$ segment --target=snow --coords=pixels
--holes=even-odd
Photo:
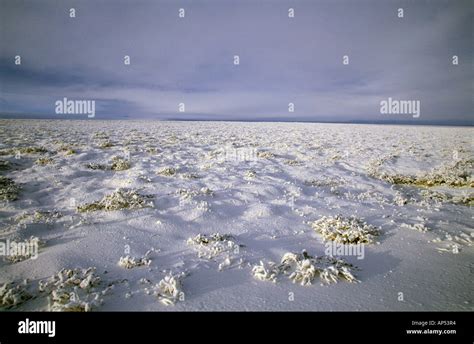
[[[96,311],[119,310],[473,310],[472,289],[474,223],[473,128],[338,124],[125,121],[0,120],[0,240],[22,242],[35,238],[41,245],[36,259],[0,259],[0,308],[18,310]],[[364,259],[354,256],[330,257],[325,255],[325,245],[333,242],[365,244]]]

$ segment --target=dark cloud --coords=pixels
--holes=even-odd
[[[46,115],[52,111],[55,100],[64,97],[96,100],[98,105],[97,118],[106,117],[204,119],[259,119],[390,122],[405,121],[421,123],[474,124],[473,105],[473,58],[472,33],[473,10],[471,1],[349,1],[292,1],[288,0],[258,1],[232,0],[172,1],[40,1],[2,0],[0,4],[0,30],[2,45],[0,53],[0,112]],[[421,100],[421,117],[415,121],[403,117],[379,115],[379,102],[389,97]],[[67,16],[69,7],[75,7],[77,16],[73,20]],[[185,7],[186,19],[178,19],[178,7]],[[14,55],[22,55],[22,66],[14,66]],[[404,7],[404,19],[396,18],[397,7]],[[295,9],[296,17],[289,20],[287,13],[289,6]],[[178,105],[181,101],[186,104],[186,113],[178,113]],[[123,55],[130,55],[132,64],[123,66]],[[450,61],[453,55],[458,55],[460,64],[454,67]],[[295,112],[290,114],[286,109],[289,102],[295,103]],[[233,55],[240,55],[240,66],[233,66]],[[342,55],[349,55],[350,65],[342,65]]]

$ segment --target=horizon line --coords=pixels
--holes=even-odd
[[[7,114],[0,114],[0,120],[49,120],[82,121],[122,121],[126,120],[133,121],[152,121],[187,122],[230,122],[253,123],[310,123],[333,124],[355,124],[378,125],[398,125],[421,126],[437,126],[460,127],[474,127],[474,123],[459,121],[452,123],[441,121],[427,121],[414,123],[413,121],[372,121],[368,120],[340,121],[318,120],[292,119],[274,119],[276,118],[268,119],[261,118],[251,119],[194,119],[172,118],[132,118],[128,116],[124,116],[119,118],[96,118],[78,118],[77,116],[73,118],[60,118],[49,116],[34,117],[34,115],[19,114],[11,115]],[[15,117],[9,117],[13,115]]]

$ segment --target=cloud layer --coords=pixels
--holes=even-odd
[[[175,1],[34,1],[2,0],[0,12],[1,49],[0,54],[0,112],[7,115],[54,116],[54,101],[64,98],[97,100],[97,118],[215,119],[243,120],[380,121],[426,123],[473,124],[473,15],[472,2],[439,0],[426,2],[401,1],[282,1],[211,0]],[[416,121],[409,116],[380,115],[380,101],[388,98],[421,100],[421,116]],[[22,66],[14,65],[15,55],[22,55]],[[178,112],[178,103],[186,103],[186,113]],[[124,54],[131,56],[131,65],[123,65]],[[185,18],[178,18],[178,8],[185,8]],[[452,55],[459,55],[459,65],[452,65]],[[240,66],[233,65],[234,54],[240,56]],[[288,18],[289,7],[295,8],[295,18]],[[398,7],[404,8],[404,18],[397,18]],[[295,103],[295,113],[288,113],[289,102]],[[72,6],[76,11],[76,18],[69,18],[69,10]],[[343,55],[349,55],[349,65],[342,65]]]

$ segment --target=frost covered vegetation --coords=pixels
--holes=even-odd
[[[28,280],[7,282],[0,286],[0,309],[14,309],[21,306],[26,302],[35,299],[47,300],[47,311],[74,312],[86,312],[99,309],[103,302],[103,296],[107,295],[113,287],[115,283],[109,283],[107,287],[96,273],[94,268],[83,269],[77,268],[75,269],[63,269],[46,279],[42,279],[35,283]]]
[[[353,266],[341,259],[326,256],[318,257],[309,256],[305,250],[300,254],[288,252],[284,254],[279,265],[273,262],[265,263],[261,260],[259,265],[255,265],[252,269],[252,273],[255,278],[259,280],[276,282],[279,275],[287,275],[290,280],[294,283],[298,283],[304,286],[311,285],[315,278],[319,277],[321,281],[328,284],[335,283],[342,279],[351,282],[358,282],[352,271]]]
[[[77,311],[100,310],[162,310],[169,306],[181,310],[472,310],[470,267],[474,253],[473,128],[279,123],[239,123],[209,122],[0,120],[0,242],[22,242],[36,238],[41,242],[38,259],[22,255],[0,258],[1,309]],[[365,249],[363,257],[341,251],[338,257],[326,253],[328,245],[359,245]],[[399,286],[406,286],[410,302],[398,302]],[[289,289],[295,293],[295,302],[287,302]]]
[[[166,167],[159,169],[157,172],[158,175],[164,176],[171,177],[177,174],[177,169],[176,169],[172,167]]]
[[[26,301],[32,298],[32,296],[27,290],[27,281],[24,281],[20,283],[14,282],[7,282],[0,286],[0,309],[7,309],[15,307],[20,305]]]
[[[72,155],[77,153],[77,151],[73,146],[65,144],[63,144],[58,147],[57,151],[62,153],[65,155]]]
[[[138,193],[134,190],[122,189],[118,189],[111,194],[107,195],[102,199],[98,201],[90,203],[77,207],[78,212],[106,211],[113,211],[127,209],[137,209],[154,206],[150,200],[153,196],[146,195],[142,195]]]
[[[104,170],[121,171],[128,170],[131,166],[131,165],[130,161],[117,156],[114,156],[111,160],[109,164],[104,164],[93,162],[87,164],[87,168],[94,170]]]
[[[153,290],[152,294],[157,297],[160,302],[167,306],[174,305],[176,302],[184,300],[184,293],[182,290],[182,281],[184,276],[183,274],[171,275],[173,274],[168,274],[157,284],[152,288]]]
[[[381,179],[393,184],[412,185],[422,187],[446,186],[457,187],[474,187],[474,179],[473,175],[474,167],[474,159],[469,158],[452,161],[430,171],[416,175],[392,174],[385,172],[381,172],[375,169],[371,171],[370,175],[377,178]]]
[[[209,236],[203,234],[199,234],[194,237],[188,239],[186,244],[191,245],[196,247],[199,253],[199,257],[212,258],[221,253],[225,251],[232,250],[239,246],[232,240],[233,238],[231,235],[215,233]]]
[[[253,170],[247,170],[245,173],[244,177],[247,179],[252,179],[256,177],[257,175],[257,173]]]
[[[29,146],[31,147],[20,147],[0,150],[0,155],[8,155],[27,154],[41,154],[49,152],[44,148],[42,147]]]
[[[114,146],[113,143],[107,140],[103,141],[98,144],[98,147],[103,149],[110,148]]]
[[[199,234],[187,240],[187,244],[193,246],[198,253],[198,257],[209,260],[219,260],[219,270],[223,270],[225,268],[229,268],[237,259],[237,265],[242,266],[243,260],[240,255],[240,249],[243,245],[237,244],[233,236],[225,234],[215,233],[209,236],[201,234]]]
[[[332,241],[343,244],[369,244],[374,242],[374,238],[379,235],[379,231],[376,227],[369,225],[363,221],[355,217],[344,218],[339,215],[332,217],[324,217],[311,223],[311,227],[322,236],[325,241]]]
[[[9,161],[5,160],[0,160],[0,171],[6,171],[10,169],[11,167],[11,163],[10,165]]]
[[[3,201],[13,201],[17,199],[20,191],[20,187],[17,185],[15,183],[11,178],[0,176],[0,200]]]
[[[103,301],[101,297],[104,293],[95,290],[101,283],[100,277],[96,275],[94,267],[86,269],[63,269],[56,274],[45,280],[39,282],[39,291],[48,295],[50,300],[49,311],[64,311],[87,312],[100,306]]]
[[[45,210],[36,210],[31,214],[22,214],[18,220],[22,220],[26,218],[31,218],[35,222],[47,223],[51,223],[58,219],[62,217],[62,213],[58,211],[54,210],[49,211],[49,210],[43,211]]]
[[[151,261],[151,260],[144,257],[140,258],[138,258],[132,257],[128,255],[124,257],[120,257],[118,264],[120,266],[124,268],[129,269],[137,267],[146,266],[150,265]]]
[[[198,190],[188,189],[181,188],[183,189],[181,189],[177,190],[177,194],[179,195],[181,199],[191,199],[195,198],[199,196],[213,196],[213,191],[208,188],[204,187]]]
[[[35,163],[38,165],[43,166],[48,165],[53,163],[55,161],[51,158],[47,157],[42,157],[38,159],[37,159]]]
[[[452,195],[448,193],[429,189],[427,190],[422,190],[420,194],[423,199],[427,201],[432,201],[439,204],[446,203],[450,203],[470,206],[474,206],[474,192],[467,193],[463,194]]]
[[[275,157],[275,156],[272,152],[266,151],[261,151],[257,153],[257,157],[259,158],[266,159],[270,159]]]

